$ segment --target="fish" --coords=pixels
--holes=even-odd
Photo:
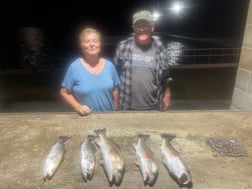
[[[58,139],[58,140],[52,147],[47,157],[44,165],[43,174],[43,179],[45,183],[47,180],[51,180],[51,179],[54,175],[63,160],[65,152],[65,146],[64,142],[70,138],[72,137],[64,136],[60,136]]]
[[[161,133],[162,143],[160,148],[161,150],[161,158],[163,163],[166,167],[171,176],[178,184],[182,186],[185,185],[191,185],[192,183],[192,179],[190,171],[186,165],[184,161],[177,150],[172,146],[171,141],[177,136],[173,135],[164,133]]]
[[[102,160],[101,164],[103,167],[107,176],[110,186],[115,185],[119,186],[122,182],[125,170],[125,163],[121,153],[119,145],[115,143],[112,139],[106,136],[106,128],[102,128],[104,129],[100,129],[94,130],[94,131],[98,137],[99,138],[95,140],[95,142],[99,148],[101,153],[101,160]]]
[[[149,184],[147,185],[153,186],[158,176],[158,172],[159,172],[157,163],[155,159],[154,158],[153,152],[150,149],[146,144],[145,142],[149,137],[149,135],[139,134],[138,135],[138,140],[137,144],[133,144],[134,150],[135,148],[136,158],[136,164],[139,168],[141,173],[144,184],[145,185]]]
[[[96,161],[96,150],[95,146],[92,140],[97,136],[92,135],[88,135],[85,140],[85,141],[81,143],[80,163],[81,172],[84,180],[86,183],[87,181],[88,180],[92,180],[94,174]]]

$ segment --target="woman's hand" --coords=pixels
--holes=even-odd
[[[86,105],[78,105],[75,109],[77,113],[78,113],[83,116],[87,116],[91,114],[92,110],[93,109],[91,109]]]

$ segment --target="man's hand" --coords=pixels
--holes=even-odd
[[[164,93],[162,100],[162,110],[165,111],[166,111],[171,104],[171,98],[170,89],[167,87]]]
[[[165,111],[166,111],[171,104],[170,96],[165,97],[165,95],[162,100],[162,110]]]

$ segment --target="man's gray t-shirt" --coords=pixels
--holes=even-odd
[[[150,48],[143,50],[138,47],[139,46],[134,45],[133,47],[132,60],[133,69],[132,70],[132,100],[131,109],[136,110],[146,110],[157,109],[158,100],[157,93],[156,73],[156,64],[155,60],[156,60],[154,48]]]

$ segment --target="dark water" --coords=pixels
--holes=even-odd
[[[16,47],[15,52],[16,61],[15,66],[22,68],[41,69],[57,67],[58,68],[64,67],[77,57],[78,57],[79,51],[76,41],[75,31],[71,32],[58,31],[54,30],[49,30],[45,28],[37,27],[22,27],[16,29]],[[184,49],[202,48],[219,47],[219,46],[212,44],[195,41],[191,39],[171,38],[162,36],[168,50],[168,55],[172,63],[181,63],[181,56],[183,55]],[[119,41],[128,37],[123,35],[121,36],[104,36],[104,40],[103,55],[109,59],[113,59],[115,48]]]
[[[50,45],[50,41],[48,38],[47,34],[42,29],[34,27],[24,27],[26,28],[21,28],[17,30],[17,46],[16,53],[18,62],[20,62],[20,66],[26,68],[44,68],[51,67],[53,64],[56,54],[53,53],[52,48]]]

